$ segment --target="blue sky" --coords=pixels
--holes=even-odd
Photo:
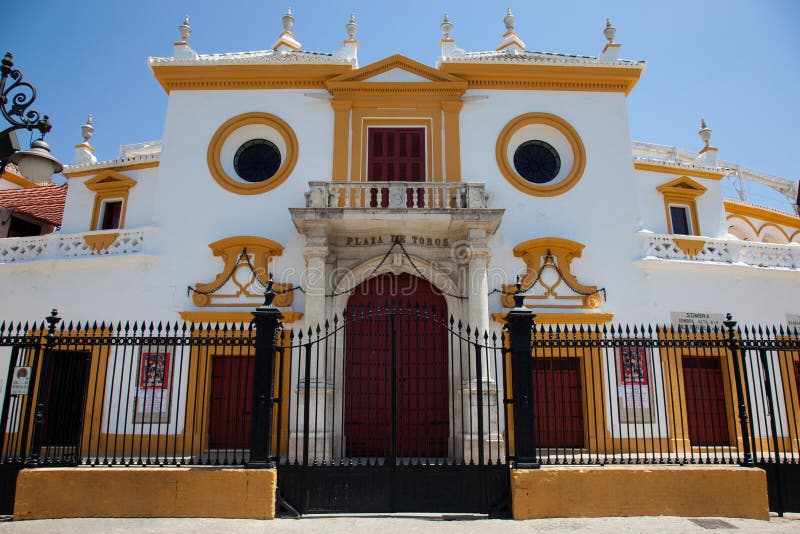
[[[495,49],[501,38],[505,9],[510,6],[517,18],[516,29],[530,50],[597,55],[604,45],[602,30],[607,16],[615,24],[624,59],[646,59],[648,68],[628,100],[632,139],[699,149],[699,119],[703,115],[713,130],[712,144],[720,148],[720,158],[794,180],[799,179],[800,71],[800,2],[794,0],[616,1],[474,1],[404,0],[400,2],[294,0],[291,4],[296,21],[295,34],[306,50],[330,52],[340,47],[351,10],[357,12],[360,65],[364,65],[398,52],[432,66],[438,54],[441,17],[446,10],[456,27],[453,34],[458,46],[470,51]],[[40,92],[34,108],[50,115],[55,129],[46,137],[58,159],[69,164],[87,114],[93,113],[96,132],[92,142],[99,160],[116,158],[119,145],[161,139],[167,98],[145,64],[147,56],[170,56],[182,17],[188,13],[193,30],[191,45],[200,53],[269,49],[281,30],[280,18],[289,3],[269,1],[172,1],[142,0],[135,2],[84,0],[77,2],[43,0],[7,5],[0,27],[1,47],[14,53],[16,65]],[[28,134],[20,134],[22,143],[28,143]]]

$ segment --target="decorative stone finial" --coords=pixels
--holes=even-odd
[[[182,41],[187,42],[191,34],[192,30],[191,26],[189,24],[189,19],[188,15],[186,15],[184,21],[179,27],[180,36]]]
[[[355,20],[355,12],[353,12],[348,23],[346,25],[346,31],[349,39],[354,40],[358,29],[358,25]]]
[[[522,53],[526,50],[526,46],[514,30],[515,24],[515,18],[509,7],[506,15],[503,20],[506,30],[503,39],[496,49],[499,51],[503,51],[509,54],[517,54]]]
[[[705,147],[708,147],[710,142],[712,130],[708,128],[704,119],[705,118],[701,118],[701,129],[698,133],[704,143]]]
[[[292,32],[295,20],[292,15],[291,8],[287,8],[287,12],[282,18],[283,30],[277,41],[273,46],[273,50],[282,53],[288,53],[293,51],[297,51],[301,49],[301,44],[296,40],[295,36]]]
[[[282,18],[283,28],[285,32],[291,32],[294,24],[295,20],[291,13],[291,9],[289,6],[286,13]]]
[[[91,114],[89,114],[85,124],[81,128],[81,133],[83,140],[83,142],[75,146],[75,151],[73,160],[73,164],[90,164],[95,163],[98,159],[93,155],[94,149],[90,144],[89,141],[93,134],[94,130],[92,123],[93,118]]]
[[[507,13],[503,20],[505,26],[508,31],[513,31],[515,24],[515,18],[510,8],[508,8]]]
[[[93,118],[91,114],[89,114],[86,123],[81,128],[82,136],[86,144],[92,136],[94,129],[92,125],[92,120]]]
[[[440,26],[444,39],[449,39],[453,29],[453,25],[450,21],[447,13],[444,14],[444,19]]]
[[[611,23],[610,19],[608,17],[606,20],[606,26],[603,33],[609,44],[613,42],[615,37],[616,29]]]

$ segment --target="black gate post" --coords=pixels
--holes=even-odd
[[[516,468],[527,469],[536,469],[540,467],[537,458],[534,428],[533,393],[533,368],[531,348],[531,340],[533,323],[535,315],[529,310],[524,307],[523,296],[519,290],[514,296],[515,308],[506,314],[506,321],[509,337],[509,345],[511,357],[511,363],[514,417],[514,440],[516,463]]]
[[[50,314],[46,319],[48,326],[48,330],[43,357],[40,364],[42,371],[37,384],[39,384],[34,417],[34,423],[30,455],[27,463],[27,467],[32,468],[39,467],[40,463],[40,453],[42,433],[45,411],[45,397],[49,392],[45,391],[45,387],[52,350],[55,343],[55,330],[58,323],[62,320],[58,315],[57,309],[53,309]],[[32,373],[37,373],[35,368]]]
[[[270,278],[264,296],[266,301],[253,312],[256,332],[252,409],[250,457],[246,467],[255,469],[275,468],[276,464],[272,452],[272,420],[274,400],[274,377],[277,334],[282,316],[280,311],[272,305],[276,293],[273,289],[273,283]]]
[[[727,333],[728,337],[727,342],[733,361],[736,391],[738,399],[738,414],[740,423],[740,427],[744,450],[744,458],[741,464],[744,467],[755,467],[751,448],[749,426],[749,419],[746,406],[747,399],[745,390],[746,386],[743,382],[743,373],[746,373],[747,367],[744,358],[744,351],[741,351],[740,342],[736,335],[735,330],[737,322],[733,320],[732,315],[728,312],[726,319],[723,323],[727,329]],[[746,391],[749,395],[749,386]]]

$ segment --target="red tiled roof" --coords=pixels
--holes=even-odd
[[[0,206],[34,217],[56,226],[61,226],[67,192],[67,184],[63,185],[51,185],[32,188],[9,189],[0,191]]]

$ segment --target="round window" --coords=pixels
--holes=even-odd
[[[555,179],[559,172],[561,167],[561,161],[557,151],[549,144],[543,141],[537,140],[531,140],[523,143],[515,150],[513,159],[514,168],[520,176],[529,182],[537,184],[545,184]]]
[[[279,150],[274,143],[265,139],[253,139],[243,144],[236,152],[234,158],[234,168],[237,174],[244,180],[248,182],[255,183],[262,182],[274,176],[280,167],[281,163],[281,155]]]

